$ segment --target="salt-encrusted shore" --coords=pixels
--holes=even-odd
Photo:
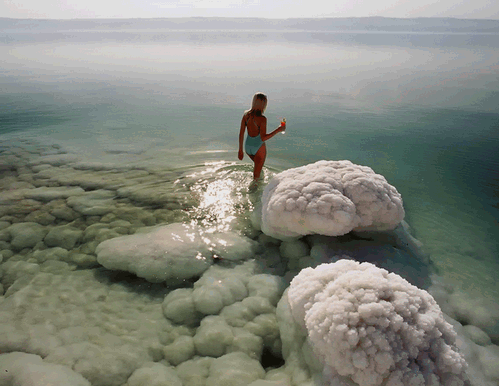
[[[201,205],[203,192],[220,177],[216,169],[205,175],[203,185],[192,177],[196,171],[88,163],[56,146],[52,147],[31,141],[3,143],[0,155],[0,284],[0,365],[10,369],[8,373],[0,372],[1,385],[38,384],[40,374],[50,374],[55,385],[146,386],[161,378],[163,385],[187,386],[210,385],[311,385],[324,375],[320,359],[305,361],[313,355],[299,356],[293,350],[302,348],[306,336],[290,324],[291,316],[284,303],[277,307],[290,281],[303,269],[345,258],[373,262],[426,290],[434,297],[457,334],[456,343],[468,364],[466,374],[471,385],[493,386],[499,384],[498,309],[483,299],[470,298],[432,273],[428,257],[423,255],[417,241],[412,238],[405,223],[393,231],[346,235],[339,237],[314,235],[283,241],[268,236],[253,227],[248,214],[255,203],[250,195],[233,199],[235,218],[219,227],[215,214],[208,223],[205,218],[217,212],[216,200],[211,208]],[[178,249],[179,258],[198,259],[202,268],[170,283],[169,276],[137,275],[143,267],[123,269],[121,265],[106,268],[105,260],[115,258],[113,243],[122,242],[127,260],[153,261],[152,269],[169,269],[174,262],[166,261],[166,266],[154,265],[169,248],[135,249],[126,243],[154,238],[157,228],[178,240],[189,240],[187,249]],[[171,269],[180,270],[189,262],[182,260],[182,264]]]

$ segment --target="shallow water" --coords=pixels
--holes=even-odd
[[[115,191],[116,218],[128,221],[126,229],[116,230],[113,236],[134,232],[142,226],[181,222],[201,225],[206,232],[236,231],[256,239],[258,234],[251,225],[250,214],[257,207],[261,190],[275,172],[324,159],[347,160],[373,168],[403,195],[407,221],[414,237],[420,241],[438,275],[471,297],[477,296],[498,308],[499,220],[499,97],[497,36],[490,35],[242,32],[170,32],[101,35],[82,32],[60,36],[9,33],[0,48],[0,57],[7,58],[0,67],[0,138],[3,208],[10,208],[1,221],[11,222],[24,221],[31,210],[16,205],[18,190],[43,186],[80,186],[87,191],[102,189]],[[247,192],[251,177],[250,160],[237,161],[237,138],[240,119],[254,92],[262,90],[270,96],[267,115],[270,128],[278,125],[279,117],[287,117],[288,131],[269,141],[264,181],[256,192]],[[74,220],[81,231],[102,220],[83,215]],[[284,278],[287,274],[269,258],[263,265]],[[15,251],[13,259],[33,261],[32,251]],[[47,223],[48,228],[68,222],[59,218]],[[136,223],[122,213],[136,212],[139,219]],[[12,285],[10,278],[3,283],[6,290]],[[78,269],[95,269],[91,263]],[[90,246],[84,253],[93,256]],[[74,247],[83,254],[82,245]]]

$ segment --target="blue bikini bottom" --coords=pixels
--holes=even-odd
[[[261,139],[260,135],[258,135],[254,137],[247,135],[245,143],[245,150],[247,154],[254,156],[260,148],[264,143]]]

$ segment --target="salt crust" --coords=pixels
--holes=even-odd
[[[45,362],[62,365],[82,375],[94,386],[122,386],[128,380],[133,385],[148,385],[147,380],[153,380],[165,372],[170,374],[174,369],[157,366],[151,366],[150,362],[166,361],[177,366],[178,377],[182,378],[178,368],[198,355],[208,355],[212,358],[219,357],[221,361],[211,361],[205,379],[212,384],[229,384],[234,381],[225,369],[241,365],[231,370],[235,377],[250,381],[261,378],[265,374],[258,361],[264,346],[279,352],[280,346],[277,322],[275,318],[275,305],[281,296],[283,285],[281,278],[266,274],[255,274],[256,263],[252,262],[245,263],[234,269],[213,266],[213,272],[207,273],[210,278],[231,276],[232,271],[244,284],[244,297],[223,308],[219,315],[213,315],[203,318],[199,327],[176,326],[164,318],[161,305],[166,289],[161,286],[150,288],[146,292],[136,291],[137,285],[125,286],[121,284],[113,284],[96,270],[70,271],[66,263],[58,262],[67,269],[60,268],[60,274],[34,271],[32,279],[0,302],[0,351],[23,351],[43,356]],[[42,270],[54,271],[54,267],[43,264]],[[212,280],[206,277],[196,288],[206,284]]]
[[[177,367],[177,374],[185,386],[246,386],[261,379],[265,376],[265,371],[257,360],[251,358],[241,352],[234,352],[222,356],[218,358],[196,358],[183,363]]]
[[[262,199],[262,231],[268,235],[282,239],[310,234],[321,234],[331,236],[343,235],[353,230],[386,230],[395,228],[404,218],[404,210],[401,196],[393,186],[389,185],[384,177],[377,174],[369,167],[356,165],[347,160],[342,161],[322,161],[296,168],[286,170],[274,176],[263,192]]]
[[[182,382],[175,372],[175,370],[159,363],[154,363],[147,363],[141,368],[135,371],[124,386],[183,386]]]
[[[98,245],[96,252],[98,262],[109,269],[128,271],[151,282],[178,281],[201,275],[213,262],[213,257],[231,260],[245,260],[254,254],[255,243],[249,239],[230,232],[219,234],[205,233],[201,227],[177,223],[164,226],[154,227],[148,231],[131,235],[118,237],[105,241]]]
[[[255,297],[267,299],[267,302],[275,306],[280,298],[284,284],[280,278],[276,276],[264,274],[253,274],[250,269],[252,265],[245,264],[230,270],[217,266],[213,266],[207,271],[203,275],[194,285],[193,289],[178,289],[171,292],[165,299],[163,305],[165,314],[174,321],[178,321],[182,323],[189,322],[173,312],[168,311],[170,307],[177,297],[182,297],[182,304],[187,304],[192,303],[195,311],[203,315],[217,314],[225,307],[229,306],[248,297]],[[176,294],[186,294],[183,296]],[[192,300],[187,300],[188,296]]]
[[[246,263],[233,269],[229,269],[213,266],[195,283],[193,289],[186,288],[176,289],[167,295],[163,303],[163,310],[165,317],[175,323],[187,325],[200,325],[192,339],[181,337],[164,349],[165,359],[174,364],[179,364],[192,357],[196,351],[201,356],[218,357],[234,351],[243,352],[251,358],[260,359],[264,346],[277,353],[281,350],[277,322],[275,318],[275,308],[285,285],[279,277],[266,274],[253,274],[254,263]]]
[[[5,386],[16,386],[20,385],[39,386],[92,386],[87,380],[79,374],[64,366],[44,362],[40,356],[26,353],[15,352],[7,354],[0,354],[0,385]]]
[[[254,381],[265,376],[265,371],[261,365],[257,360],[249,358],[248,356],[240,352],[234,352],[221,357],[214,360],[210,367],[210,373],[206,381],[206,386],[245,386]]]
[[[93,270],[70,271],[67,269],[59,274],[44,272],[35,273],[29,283],[11,294],[0,303],[0,352],[20,351],[39,355],[43,357],[45,362],[63,365],[82,375],[94,386],[122,386],[135,369],[147,361],[158,360],[162,357],[159,345],[159,335],[164,331],[174,332],[162,315],[160,300],[154,299],[154,289],[147,295],[138,293],[119,284],[114,284]],[[156,294],[161,300],[165,289],[157,289]],[[47,266],[46,270],[55,271],[53,267]]]
[[[454,319],[458,320],[463,324],[476,327],[468,327],[469,335],[483,344],[490,341],[491,337],[494,341],[499,341],[499,307],[496,299],[492,299],[484,297],[471,296],[458,288],[448,284],[441,278],[435,275],[432,278],[432,285],[429,289],[430,293],[434,296],[440,306],[445,313]],[[488,337],[484,337],[476,328],[481,330],[486,333]]]
[[[368,263],[360,263],[350,260],[341,260],[332,264],[323,264],[314,269],[310,268],[304,269],[292,280],[287,295],[294,320],[306,329],[313,349],[324,365],[335,373],[348,377],[361,386],[374,386],[386,383],[392,386],[417,385],[436,385],[453,386],[465,384],[466,362],[456,347],[456,334],[451,325],[445,321],[443,314],[433,298],[426,291],[419,289],[397,275]]]
[[[499,346],[491,344],[484,346],[478,344],[468,338],[467,326],[464,326],[457,321],[445,315],[446,320],[451,324],[458,335],[456,340],[456,344],[460,351],[464,356],[469,366],[468,367],[467,374],[473,386],[497,386],[499,383]]]
[[[114,191],[125,186],[137,186],[149,178],[153,182],[163,170],[149,176],[144,170],[126,170],[100,164],[89,166],[75,164],[71,156],[45,157],[29,165],[34,174],[25,166],[29,157],[42,150],[26,150],[27,144],[16,147],[9,143],[2,155],[7,165],[16,165],[19,178],[7,177],[0,180],[0,188],[4,188],[0,205],[0,216],[5,216],[0,223],[0,248],[8,247],[0,252],[4,260],[0,272],[2,282],[8,290],[5,297],[0,297],[0,351],[26,351],[44,355],[51,352],[50,360],[71,367],[78,362],[78,372],[87,374],[93,385],[117,386],[139,367],[161,371],[157,366],[152,367],[150,360],[158,362],[170,347],[169,353],[183,351],[183,358],[178,358],[177,374],[186,386],[204,385],[214,358],[196,356],[195,352],[193,327],[173,324],[163,317],[156,318],[163,296],[159,296],[158,308],[151,305],[151,296],[123,297],[116,295],[122,292],[127,293],[127,285],[109,282],[95,270],[87,270],[88,275],[79,276],[83,271],[69,273],[70,267],[61,261],[73,256],[73,250],[69,255],[59,247],[38,251],[36,247],[30,262],[16,261],[20,257],[11,245],[11,233],[5,231],[11,224],[11,215],[27,216],[25,221],[38,222],[47,221],[38,212],[52,206],[50,213],[56,217],[68,221],[74,221],[80,214],[66,206],[66,199],[55,199],[44,205],[40,202],[51,198],[48,193],[35,199],[26,196],[26,192],[33,191],[36,186],[78,185],[86,189],[103,189]],[[255,380],[250,386],[290,385],[309,386],[321,383],[322,366],[313,359],[313,353],[299,327],[291,323],[293,316],[277,311],[286,361],[286,367],[268,371],[265,380]],[[466,337],[471,334],[483,345],[490,342],[475,330],[470,332],[454,320],[447,318],[459,334],[457,344],[470,365],[469,370],[473,385],[496,386],[499,358],[497,345],[480,346]],[[237,323],[245,323],[244,328],[265,340],[280,341],[276,328],[275,313],[248,314],[249,308],[236,301],[233,305],[225,307],[220,313],[230,328]],[[100,220],[104,223],[92,238],[87,231],[89,244],[107,238],[103,233],[110,231],[114,238],[120,233],[110,229],[114,218],[122,218],[126,211],[128,221],[135,227],[156,224],[155,220],[141,216],[147,214],[138,207],[130,211],[112,203],[110,212]],[[147,203],[161,201],[164,197],[155,198],[157,191],[152,185],[145,196],[135,195],[134,189],[122,189],[119,195]],[[61,275],[68,276],[65,288],[53,284],[51,280],[37,283],[45,275]],[[474,302],[470,300],[465,317],[478,324],[483,318],[484,312],[475,313]],[[117,294],[103,298],[91,296],[92,291],[99,293],[109,291]],[[179,208],[179,200],[165,194],[167,207],[172,202]],[[303,252],[296,255],[289,249],[283,252],[286,258],[297,259]],[[290,308],[286,295],[279,303],[280,309]],[[457,301],[455,296],[452,302],[444,303],[452,313]],[[295,334],[292,338],[284,332],[292,326]],[[113,316],[112,310],[120,310],[128,315]],[[137,329],[132,326],[142,325],[142,320],[146,320],[145,329]],[[458,317],[464,312],[461,306],[455,310]],[[181,201],[188,197],[181,191]],[[272,239],[262,234],[259,239]],[[72,192],[78,195],[81,191],[76,189]],[[307,255],[298,259],[305,262]],[[177,196],[177,187],[171,196]],[[22,297],[13,297],[18,291]],[[300,353],[293,351],[299,345]],[[63,346],[57,346],[60,339]],[[132,340],[132,347],[126,346]],[[35,321],[37,314],[42,316]],[[165,367],[170,368],[164,359]],[[93,253],[95,247],[88,249]]]

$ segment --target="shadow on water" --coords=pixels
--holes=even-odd
[[[117,285],[124,288],[128,291],[143,295],[160,300],[171,290],[163,283],[152,283],[131,273],[123,271],[114,271],[101,267],[93,270],[94,276],[97,281],[108,286]]]
[[[362,263],[367,262],[394,273],[402,277],[419,288],[428,289],[431,284],[430,276],[435,270],[429,256],[423,251],[421,243],[412,237],[407,224],[403,222],[395,230],[379,232],[351,232],[345,235],[335,237],[331,236],[315,235],[306,236],[301,239],[311,246],[311,254],[312,264],[331,263],[341,259],[351,259]]]

